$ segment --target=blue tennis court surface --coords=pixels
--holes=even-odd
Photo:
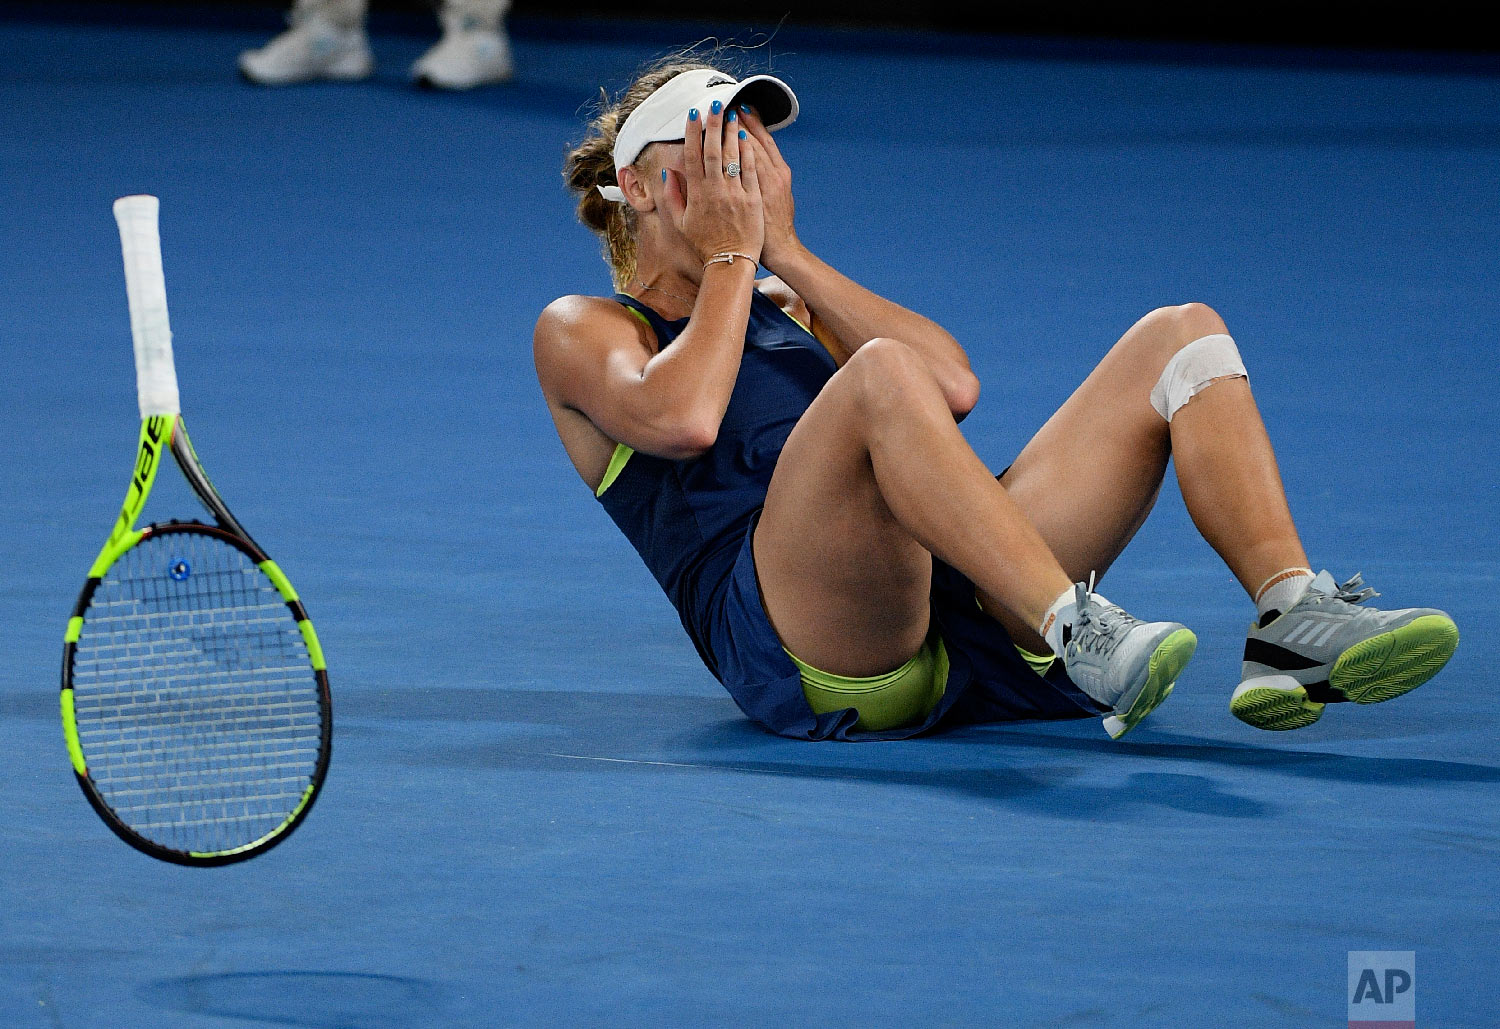
[[[232,77],[234,54],[264,37],[230,29],[69,27],[0,21],[0,274],[5,498],[0,553],[0,823],[0,1022],[7,1026],[830,1025],[1325,1026],[1344,1022],[1348,950],[1416,951],[1419,1025],[1495,1025],[1500,833],[1494,612],[1499,568],[1496,239],[1500,230],[1500,76],[1490,73],[1114,59],[897,48],[777,45],[771,65],[799,90],[805,115],[781,140],[797,174],[801,235],[836,266],[946,324],[967,345],[986,392],[964,431],[1000,468],[1125,328],[1153,305],[1203,299],[1223,313],[1247,358],[1312,560],[1344,577],[1361,570],[1392,606],[1435,605],[1453,613],[1464,639],[1448,670],[1410,697],[1374,708],[1338,707],[1303,732],[1261,735],[1227,714],[1250,605],[1191,525],[1174,488],[1107,582],[1110,597],[1139,614],[1186,621],[1203,643],[1171,701],[1120,745],[1091,722],[989,726],[900,744],[798,744],[766,735],[745,721],[699,663],[665,599],[569,468],[530,373],[530,326],[555,295],[609,290],[593,238],[574,222],[558,169],[586,101],[674,42],[658,35],[519,36],[520,82],[469,96],[418,94],[401,77],[427,39],[377,37],[380,78],[362,86],[259,91]],[[335,763],[317,810],[288,844],[240,867],[196,871],[155,863],[112,838],[73,784],[55,711],[58,656],[69,605],[124,493],[138,417],[112,199],[158,193],[185,417],[221,493],[297,584],[324,639],[335,694]]]

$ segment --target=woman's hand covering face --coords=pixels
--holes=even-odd
[[[741,124],[738,112],[722,110],[716,101],[712,110],[690,112],[684,131],[682,172],[663,169],[664,204],[674,223],[703,262],[718,253],[741,253],[760,261],[766,232],[756,154],[741,144],[751,139],[740,140]],[[726,174],[731,165],[738,165],[738,175]]]
[[[795,206],[791,188],[792,174],[775,141],[753,108],[744,108],[740,118],[747,137],[741,141],[741,151],[753,154],[761,195],[765,221],[763,264],[774,272],[778,259],[798,245],[794,224]]]

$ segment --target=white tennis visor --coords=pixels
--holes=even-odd
[[[675,75],[644,100],[627,118],[619,132],[612,152],[617,178],[620,170],[634,163],[644,148],[652,142],[681,142],[689,110],[697,107],[701,118],[706,118],[713,100],[720,100],[726,109],[738,104],[747,104],[753,107],[769,131],[776,131],[794,122],[799,112],[798,100],[786,82],[769,75],[753,75],[741,81],[714,69],[699,69]],[[595,187],[606,200],[624,202],[624,194],[617,185]]]

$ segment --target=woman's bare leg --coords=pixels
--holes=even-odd
[[[1213,384],[1176,412],[1171,423],[1173,450],[1180,488],[1195,525],[1252,597],[1261,584],[1281,570],[1307,566],[1308,560],[1292,519],[1272,448],[1247,381],[1241,377]]]
[[[964,440],[936,382],[919,355],[893,339],[868,342],[829,383],[799,421],[780,456],[754,540],[757,571],[766,610],[784,645],[803,661],[838,675],[879,675],[907,661],[920,647],[928,630],[931,556],[935,554],[982,585],[989,597],[1023,624],[1035,626],[1071,581],[1039,533]]]
[[[1190,304],[1153,311],[1131,328],[1023,450],[1001,481],[1010,496],[1037,528],[1072,580],[1085,579],[1092,571],[1102,576],[1140,527],[1157,497],[1169,457],[1175,455],[1180,486],[1195,525],[1251,594],[1269,575],[1307,562],[1289,512],[1275,458],[1246,380],[1228,379],[1209,385],[1166,422],[1150,403],[1150,393],[1170,358],[1191,341],[1226,330],[1222,319],[1204,304]],[[1022,646],[1047,652],[1033,626],[1012,617],[981,588],[981,599]]]

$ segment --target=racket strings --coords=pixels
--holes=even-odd
[[[91,778],[102,799],[128,827],[162,846],[189,853],[218,853],[250,844],[277,830],[300,803],[314,775],[321,749],[323,697],[298,625],[275,587],[246,554],[215,536],[197,531],[150,534],[113,564],[92,597],[74,655],[73,688],[78,733]]]

